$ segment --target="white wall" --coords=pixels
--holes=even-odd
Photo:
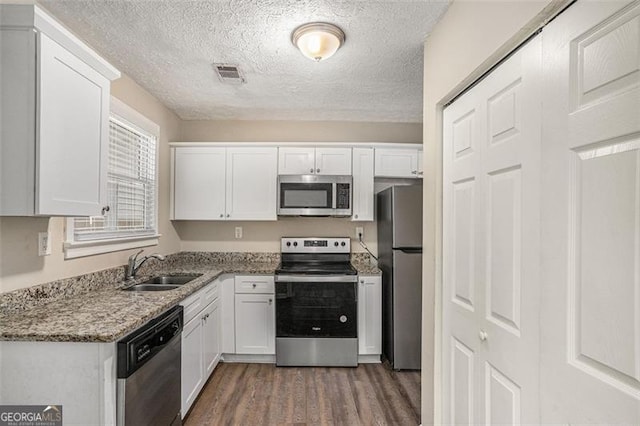
[[[439,392],[440,297],[441,281],[442,202],[442,161],[441,116],[442,106],[463,88],[477,78],[522,41],[538,26],[567,2],[563,0],[513,0],[507,1],[455,0],[425,42],[424,59],[424,194],[423,293],[422,424],[440,423],[438,408],[441,400]]]
[[[59,279],[126,264],[127,257],[135,250],[123,251],[69,260],[65,260],[62,248],[64,237],[65,218],[35,218],[5,217],[0,219],[0,292],[5,292]],[[177,234],[168,220],[169,204],[169,154],[168,141],[177,139],[179,128],[179,120],[177,116],[129,78],[124,76],[112,83],[112,94],[156,123],[160,126],[159,151],[159,231],[162,235],[159,246],[146,248],[147,251],[155,251],[166,254],[179,251],[180,243]],[[39,257],[37,247],[37,234],[46,230],[50,231],[52,254],[44,257]]]

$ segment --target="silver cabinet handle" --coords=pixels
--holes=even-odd
[[[101,213],[103,216],[108,212],[110,211],[110,206],[104,206],[101,211]]]
[[[230,217],[230,214],[227,214],[226,216],[227,218]]]
[[[252,286],[254,288],[256,288],[257,284],[255,283],[253,283]]]
[[[423,175],[423,171],[419,171],[418,174],[419,175]]]
[[[224,216],[224,214],[220,214],[220,218],[223,218]]]
[[[488,336],[487,332],[483,330],[482,329],[479,333],[479,337],[482,342],[483,340],[483,342],[487,340]]]
[[[416,175],[418,173],[416,172],[418,171],[415,170],[411,171],[411,173],[412,174]]]
[[[310,172],[313,173],[314,171],[313,167],[312,169],[311,167]]]
[[[268,298],[269,305],[271,305],[273,301],[274,300],[270,298],[269,300]]]
[[[319,173],[320,171],[319,167],[318,169],[317,167],[316,172]]]
[[[355,218],[358,219],[358,214],[357,215],[356,213]]]

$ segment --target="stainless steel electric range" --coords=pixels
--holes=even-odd
[[[296,238],[286,237],[281,239],[281,264],[276,271],[276,366],[357,366],[358,356],[357,329],[357,272],[350,263],[350,238]]]

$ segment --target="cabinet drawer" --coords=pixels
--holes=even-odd
[[[204,307],[214,301],[218,298],[219,291],[218,286],[218,281],[215,281],[205,287],[201,290],[202,294],[203,300],[202,306]]]
[[[258,293],[265,294],[263,293],[274,294],[274,276],[248,275],[250,276],[235,276],[235,293]]]
[[[218,298],[218,280],[215,280],[185,299],[180,304],[184,309],[184,323],[186,324],[211,302]]]

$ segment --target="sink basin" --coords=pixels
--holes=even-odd
[[[162,275],[151,278],[138,284],[123,288],[124,291],[166,291],[175,289],[201,276],[203,274],[182,274],[178,275]]]
[[[170,285],[164,284],[146,284],[143,283],[135,285],[122,289],[125,291],[166,291],[175,289],[180,287],[180,285],[176,285],[174,284]]]
[[[147,280],[139,284],[158,285],[183,285],[201,276],[203,274],[191,274],[189,275],[183,274],[179,275],[163,275],[154,277]]]

